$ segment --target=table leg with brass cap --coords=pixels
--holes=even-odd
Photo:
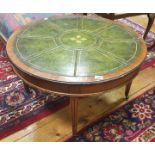
[[[72,126],[72,135],[76,135],[77,131],[78,117],[78,97],[70,97],[70,106],[71,112]]]

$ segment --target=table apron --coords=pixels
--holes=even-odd
[[[32,76],[20,70],[14,66],[13,68],[16,74],[26,83],[32,87],[36,88],[49,93],[55,93],[72,96],[79,96],[90,95],[100,93],[123,85],[128,83],[128,82],[133,80],[133,79],[138,73],[140,69],[139,67],[133,71],[128,74],[125,75],[116,79],[105,82],[98,83],[82,84],[75,84],[61,83],[53,81],[49,81]]]

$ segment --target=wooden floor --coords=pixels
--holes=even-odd
[[[2,141],[62,141],[68,137],[71,136],[71,123],[69,109],[68,107],[65,108],[53,114],[48,116],[37,122],[15,133],[8,137],[3,139]],[[79,124],[78,128],[80,129],[86,125],[90,122],[104,115],[113,110],[126,103],[124,99],[124,87],[122,87],[99,95],[88,97],[80,99],[79,110]],[[136,96],[140,94],[146,90],[154,86],[155,86],[155,67],[150,67],[140,72],[138,76],[134,79],[133,84],[131,88],[130,95],[130,100]],[[146,26],[147,20],[145,16],[142,17],[144,18],[136,17],[132,17],[133,20],[138,21],[141,25]],[[155,29],[155,24],[153,29],[154,31]]]
[[[146,27],[148,20],[148,18],[146,18],[146,15],[142,15],[140,16],[136,16],[129,18],[136,22],[140,24],[144,27]],[[155,21],[153,27],[152,25],[151,31],[155,32]]]

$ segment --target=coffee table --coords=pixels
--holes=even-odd
[[[125,94],[127,100],[133,78],[136,76],[140,69],[140,67],[145,58],[147,50],[144,41],[133,31],[127,27],[106,19],[80,16],[65,16],[61,17],[46,18],[43,20],[26,26],[16,31],[9,39],[7,45],[7,53],[13,65],[13,68],[16,74],[24,81],[25,89],[29,92],[29,86],[34,87],[43,91],[56,93],[70,96],[70,102],[72,122],[72,132],[74,136],[77,132],[78,112],[78,99],[79,97],[91,95],[99,93],[118,87],[122,85],[126,85]]]

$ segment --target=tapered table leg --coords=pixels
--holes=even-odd
[[[30,93],[30,90],[28,85],[24,82],[23,81],[25,91],[28,93]]]
[[[78,97],[70,97],[70,105],[71,111],[72,125],[72,134],[75,135],[76,135],[77,131],[78,117]]]
[[[132,81],[131,81],[126,84],[125,93],[126,100],[128,100],[129,96],[129,92],[131,87]]]

